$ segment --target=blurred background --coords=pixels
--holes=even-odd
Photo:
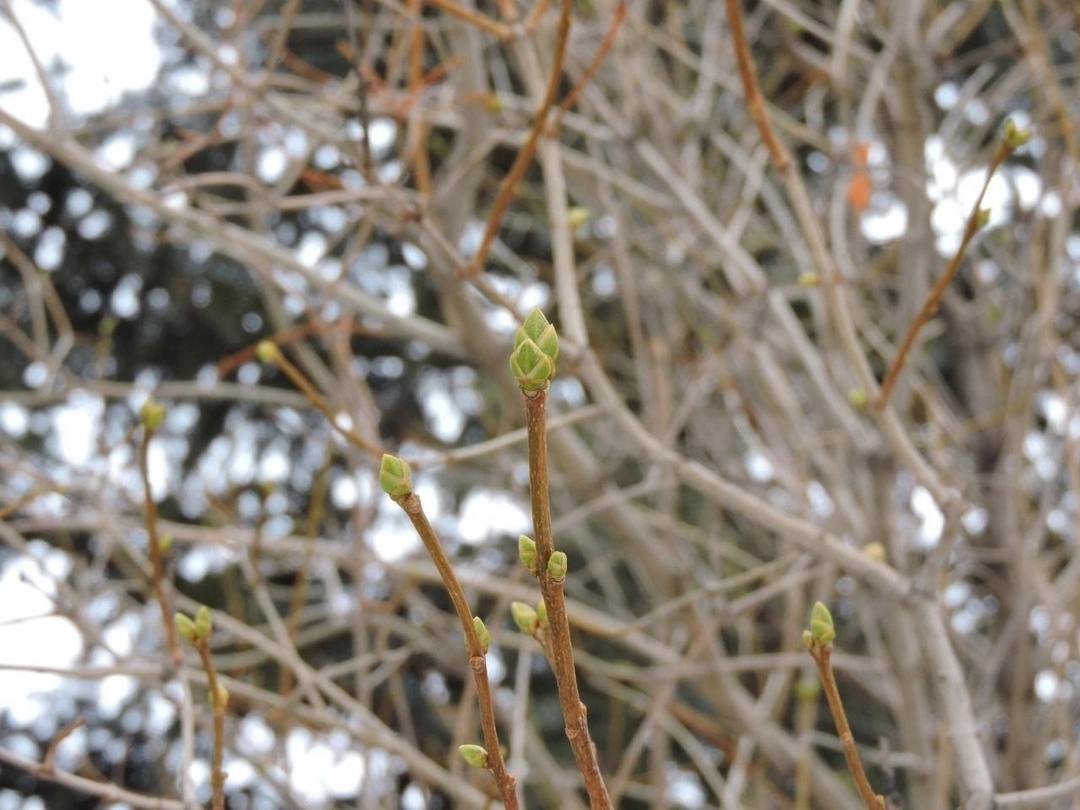
[[[514,770],[531,807],[581,807],[552,677],[540,649],[507,620],[510,599],[535,600],[535,585],[516,561],[516,536],[531,529],[522,410],[504,361],[515,325],[529,307],[542,306],[570,347],[551,391],[556,535],[570,553],[580,675],[602,763],[627,807],[856,807],[832,724],[819,701],[803,708],[813,666],[798,641],[812,599],[829,600],[841,629],[836,665],[875,785],[902,807],[953,807],[960,795],[947,719],[917,632],[871,584],[807,540],[811,526],[884,562],[938,599],[966,679],[997,791],[1027,789],[1080,774],[1077,521],[1080,511],[1078,138],[1080,14],[1071,2],[747,2],[747,33],[774,121],[804,181],[867,363],[880,380],[928,289],[958,250],[1007,116],[1034,137],[994,172],[981,203],[990,212],[893,398],[896,434],[865,407],[868,393],[838,336],[807,235],[744,107],[723,5],[702,0],[616,4],[577,1],[557,97],[584,89],[524,171],[477,278],[461,273],[482,242],[502,182],[530,131],[553,58],[559,4],[433,3],[314,0],[0,0],[0,749],[27,763],[54,756],[55,768],[149,796],[208,803],[210,725],[201,685],[173,675],[148,579],[138,411],[151,395],[168,406],[166,421],[149,447],[148,472],[179,608],[205,603],[237,621],[215,632],[215,661],[233,684],[225,758],[229,808],[480,807],[489,782],[450,754],[477,736],[474,698],[451,607],[402,512],[378,490],[373,458],[344,441],[286,376],[253,356],[258,340],[274,338],[350,427],[415,464],[417,490],[495,637],[489,663]],[[137,800],[93,795],[0,759],[0,808],[138,807]],[[639,441],[600,394],[601,381],[650,437],[760,501],[747,502],[687,481],[675,462]],[[802,522],[788,533],[759,503]],[[293,671],[280,649],[295,649],[309,669]],[[586,371],[582,325],[600,370]],[[350,700],[310,683],[316,671]],[[474,23],[466,8],[510,32]]]

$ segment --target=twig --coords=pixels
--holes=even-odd
[[[586,707],[581,699],[577,681],[564,589],[567,564],[565,553],[555,550],[552,536],[547,451],[546,408],[549,383],[555,372],[555,361],[558,355],[558,337],[554,328],[538,309],[533,309],[515,335],[515,348],[510,359],[511,368],[520,386],[525,404],[528,445],[530,491],[534,539],[522,538],[521,559],[537,577],[548,618],[547,639],[549,656],[554,671],[568,739],[583,780],[593,810],[611,808],[612,804],[599,764],[595,747],[589,732]]]
[[[759,131],[777,170],[783,172],[789,167],[791,160],[788,152],[776,135],[766,110],[765,101],[760,89],[751,56],[743,25],[743,16],[739,0],[727,0],[728,17],[738,68],[751,115]]]
[[[846,715],[836,682],[831,662],[832,644],[835,632],[831,615],[823,603],[817,602],[813,608],[810,629],[804,632],[804,640],[817,668],[821,682],[843,749],[846,761],[860,795],[869,810],[886,810],[884,798],[875,793],[866,776]]]
[[[927,295],[922,306],[909,326],[902,342],[883,380],[880,393],[873,405],[880,410],[885,407],[919,332],[936,312],[945,293],[957,273],[973,237],[986,223],[988,214],[981,206],[986,191],[996,171],[1014,149],[1007,140],[1003,140],[994,153],[985,180],[966,222],[960,245],[945,269]]]
[[[354,428],[345,426],[339,423],[339,416],[332,409],[327,401],[297,367],[287,359],[275,343],[271,341],[264,340],[257,345],[256,354],[261,361],[274,364],[288,377],[305,396],[311,404],[325,416],[333,429],[337,431],[352,444],[375,458],[381,457],[383,452],[381,447],[360,435]]]
[[[474,10],[466,8],[450,0],[425,0],[425,2],[480,28],[504,40],[512,39],[515,35],[513,29]]]
[[[41,764],[0,748],[0,762],[28,773],[37,779],[53,782],[87,795],[97,797],[110,804],[116,802],[148,810],[186,810],[185,805],[179,801],[132,792],[110,782],[102,782],[55,769],[44,769]]]
[[[380,483],[385,491],[406,513],[437,569],[463,629],[480,712],[484,748],[482,752],[470,745],[463,748],[474,749],[477,759],[471,758],[463,752],[470,764],[486,767],[491,773],[507,810],[517,810],[516,781],[505,765],[497,731],[493,698],[487,670],[486,655],[489,637],[482,621],[472,613],[462,586],[440,541],[424,512],[420,499],[412,489],[411,472],[407,464],[397,457],[385,455],[380,470]]]
[[[481,270],[509,202],[513,198],[516,186],[527,168],[536,150],[541,136],[545,130],[548,113],[554,103],[564,63],[571,21],[572,0],[562,0],[553,62],[544,96],[535,115],[533,125],[525,142],[501,185],[487,222],[486,228],[477,251],[463,271],[463,276],[467,278],[477,275]]]
[[[165,576],[162,543],[158,536],[157,517],[157,506],[152,494],[149,477],[148,462],[149,446],[155,432],[165,417],[164,405],[148,399],[140,411],[143,433],[139,448],[138,460],[144,499],[144,511],[148,542],[148,549],[152,570],[152,586],[160,609],[167,645],[174,667],[179,668],[181,661],[181,651],[172,616],[172,610]]]
[[[178,633],[194,646],[199,655],[206,675],[213,716],[213,748],[211,773],[212,805],[213,810],[225,810],[225,798],[224,785],[227,776],[223,768],[224,742],[224,718],[229,699],[229,691],[219,680],[210,649],[209,642],[213,629],[210,609],[204,605],[197,610],[194,620],[181,613],[174,615],[174,624]]]
[[[552,128],[554,132],[558,132],[561,126],[563,115],[573,107],[580,95],[596,73],[613,44],[626,15],[627,7],[625,0],[616,7],[610,26],[586,70],[569,94],[561,102]]]

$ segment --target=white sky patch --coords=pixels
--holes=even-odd
[[[305,729],[296,729],[289,733],[285,744],[289,764],[288,770],[291,787],[309,803],[320,803],[354,794],[362,783],[365,767],[364,759],[344,734],[331,734],[324,737],[314,735]]]
[[[944,516],[930,493],[924,487],[917,486],[912,490],[910,501],[911,508],[920,522],[918,542],[921,547],[926,548],[934,547],[939,541],[944,528]]]
[[[471,543],[480,543],[497,534],[508,534],[516,536],[527,531],[530,526],[529,516],[520,503],[505,492],[486,489],[475,489],[465,498],[458,521],[459,534],[464,542]]]
[[[883,244],[898,239],[903,236],[906,231],[908,223],[908,215],[906,207],[899,199],[879,193],[878,196],[885,199],[886,203],[883,207],[870,209],[861,217],[861,227],[864,237],[870,242],[877,244]]]
[[[73,624],[65,618],[45,615],[54,609],[47,595],[55,592],[55,586],[32,560],[24,556],[6,565],[0,573],[0,663],[5,663],[63,668],[74,665],[82,650],[81,636]],[[33,697],[62,687],[63,680],[58,676],[25,671],[0,671],[0,694],[8,710],[18,709],[29,716],[22,718],[31,723],[39,713],[48,711],[48,707]],[[44,551],[46,561],[57,555],[64,557],[63,553],[55,550]]]
[[[55,452],[66,463],[77,468],[87,466],[95,455],[105,406],[102,398],[85,391],[75,391],[68,398],[67,403],[55,409],[52,415],[52,432],[51,441],[55,443]]]
[[[101,4],[84,0],[56,0],[56,15],[47,6],[27,0],[12,0],[12,7],[66,107],[79,116],[97,113],[118,102],[126,93],[144,90],[153,83],[162,64],[162,54],[152,34],[157,16],[147,0],[109,0],[108,13],[103,13]],[[0,17],[0,83],[15,80],[22,81],[22,86],[0,96],[5,109],[29,125],[40,128],[46,124],[49,114],[47,101],[30,59],[12,26]]]

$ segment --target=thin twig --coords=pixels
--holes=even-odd
[[[745,33],[740,0],[727,0],[728,17],[738,68],[751,115],[769,152],[776,169],[782,172],[786,170],[791,162],[788,152],[776,135],[767,112],[764,98],[761,92]]]
[[[139,448],[138,460],[143,492],[145,522],[148,538],[148,549],[151,565],[152,587],[159,606],[167,645],[174,667],[179,668],[182,660],[179,641],[173,621],[171,602],[165,575],[163,553],[158,533],[157,518],[157,505],[152,494],[148,466],[149,446],[156,429],[147,423],[144,417],[143,433]]]
[[[577,682],[564,590],[564,579],[548,576],[548,563],[555,549],[551,530],[546,429],[547,388],[523,393],[526,410],[526,423],[528,434],[530,490],[537,555],[536,574],[549,618],[550,652],[569,742],[585,784],[591,807],[595,810],[613,807],[599,765],[596,749],[589,732],[586,707],[581,700]]]
[[[920,331],[936,312],[945,293],[957,273],[971,241],[980,228],[980,221],[983,215],[981,204],[987,189],[996,171],[1012,151],[1007,142],[1002,140],[994,154],[985,180],[966,222],[960,245],[945,269],[927,295],[922,306],[909,326],[902,342],[883,380],[880,393],[873,405],[879,409],[884,408]]]
[[[482,732],[487,756],[487,767],[495,781],[507,810],[517,809],[516,781],[506,767],[498,736],[492,692],[488,675],[484,646],[481,642],[474,624],[473,615],[462,587],[439,539],[425,514],[419,497],[412,491],[396,500],[410,520],[437,569],[462,626],[468,651],[469,668],[472,672],[480,711]]]
[[[553,125],[552,130],[557,133],[560,129],[563,117],[575,104],[578,98],[592,79],[614,43],[619,30],[625,18],[627,7],[625,0],[623,0],[616,8],[609,28],[584,73],[571,91],[561,102]]]
[[[814,644],[810,646],[810,653],[816,665],[830,711],[834,720],[848,766],[860,795],[869,810],[885,810],[884,798],[875,793],[865,773],[846,715],[836,682],[831,662],[832,645],[827,644]]]
[[[265,341],[259,344],[258,354],[262,360],[274,363],[296,386],[312,405],[326,417],[332,427],[356,447],[375,458],[380,458],[384,452],[379,445],[361,436],[354,428],[340,424],[339,415],[335,413],[328,402],[299,368],[289,361],[273,342]]]
[[[213,714],[213,749],[211,779],[213,810],[225,810],[225,798],[224,785],[226,777],[223,767],[224,741],[224,717],[228,701],[228,691],[219,681],[207,638],[200,638],[195,641],[195,647],[201,659],[207,679]]]
[[[516,186],[528,167],[539,143],[540,138],[545,131],[548,114],[555,101],[566,53],[571,21],[572,0],[563,0],[558,24],[556,44],[552,68],[543,98],[535,115],[533,125],[525,142],[501,185],[487,222],[486,228],[477,251],[463,271],[465,277],[475,276],[481,271],[506,209],[514,195]]]

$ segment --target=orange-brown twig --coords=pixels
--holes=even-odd
[[[881,385],[881,392],[873,404],[879,409],[884,408],[887,403],[919,332],[935,313],[946,291],[957,273],[971,241],[979,229],[983,215],[981,205],[986,191],[995,172],[1013,150],[1007,141],[1002,141],[992,159],[986,178],[967,220],[960,245],[944,271],[934,284],[909,327]]]
[[[516,781],[505,765],[498,735],[492,693],[486,663],[487,642],[480,637],[480,633],[461,584],[439,539],[425,514],[419,497],[412,491],[411,476],[407,464],[392,456],[385,456],[380,474],[380,482],[387,493],[405,512],[424,545],[436,568],[453,605],[463,631],[468,654],[469,667],[473,675],[480,711],[484,748],[483,761],[473,763],[487,768],[491,773],[507,810],[517,810]],[[391,481],[387,481],[388,469],[391,476],[398,476]],[[480,623],[480,627],[486,635],[487,631]]]
[[[287,376],[315,408],[324,414],[333,429],[337,431],[353,445],[377,458],[382,457],[383,451],[381,447],[360,435],[354,428],[340,424],[337,415],[323,396],[307,378],[302,371],[289,361],[274,342],[265,340],[257,346],[256,353],[260,360],[273,363]]]
[[[751,115],[769,152],[776,169],[782,172],[786,170],[791,163],[790,156],[774,131],[766,109],[764,97],[761,92],[745,33],[741,5],[739,0],[727,0],[727,9],[738,68],[746,99]]]
[[[584,89],[589,83],[599,68],[614,42],[617,34],[625,18],[627,7],[625,0],[616,7],[611,24],[587,69],[571,91],[560,104],[553,130],[558,133],[564,114],[571,109]]]
[[[822,685],[830,711],[835,723],[848,766],[860,795],[869,810],[886,810],[883,798],[875,793],[865,773],[850,727],[848,723],[831,664],[831,646],[825,646],[811,651]]]
[[[450,0],[425,0],[425,2],[499,37],[501,39],[508,40],[514,37],[514,32],[512,28],[472,9],[466,8]]]
[[[610,810],[612,805],[589,730],[585,705],[581,699],[578,687],[564,591],[564,578],[550,575],[547,565],[555,551],[551,525],[546,430],[547,388],[536,391],[522,391],[526,409],[531,503],[536,547],[536,574],[549,618],[548,633],[551,660],[565,722],[565,729],[574,756],[582,776],[592,810]]]
[[[174,667],[179,668],[182,659],[179,641],[173,621],[169,593],[165,576],[163,551],[157,524],[157,507],[152,495],[149,477],[148,460],[150,442],[164,415],[164,407],[148,399],[142,410],[141,417],[143,432],[138,454],[138,461],[144,499],[144,512],[148,538],[148,549],[151,566],[152,587],[161,613],[166,642]]]
[[[554,103],[565,57],[571,20],[572,0],[562,0],[553,65],[543,99],[537,111],[534,123],[525,142],[500,187],[479,246],[476,253],[463,271],[464,277],[472,277],[480,272],[506,209],[514,194],[515,188],[532,159],[544,130],[548,114]]]

